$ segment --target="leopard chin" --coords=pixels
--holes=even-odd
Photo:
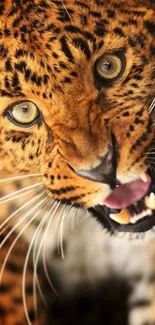
[[[135,201],[131,204],[125,207],[119,209],[117,208],[112,208],[106,205],[99,205],[94,208],[91,208],[90,210],[93,216],[96,217],[103,226],[105,228],[112,233],[122,233],[126,232],[133,233],[144,233],[150,230],[152,230],[155,225],[155,173],[150,171],[146,174],[149,180],[149,185],[147,190],[140,200]],[[112,194],[110,198],[104,201],[106,202],[112,202]],[[110,205],[118,206],[117,202]],[[130,201],[130,197],[128,197],[128,201]],[[120,197],[120,206],[121,199]],[[139,191],[142,189],[138,189]]]

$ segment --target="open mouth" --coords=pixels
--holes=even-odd
[[[105,227],[112,232],[144,232],[152,228],[155,224],[155,173],[143,173],[140,178],[133,182],[117,186],[113,191],[106,199],[103,203],[103,206],[100,205],[96,207],[91,209],[91,211],[99,220],[103,225]]]

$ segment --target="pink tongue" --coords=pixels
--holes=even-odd
[[[142,198],[147,192],[149,188],[151,182],[151,178],[147,175],[147,182],[144,182],[140,179],[137,180],[123,185],[121,185],[118,187],[105,199],[104,204],[105,205],[110,208],[114,208],[119,209],[124,208],[136,202]]]

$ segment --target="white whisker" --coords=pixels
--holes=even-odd
[[[74,223],[75,219],[78,214],[80,208],[80,206],[77,210],[76,214],[73,214],[70,220],[70,227],[71,233],[73,231],[74,227]]]
[[[10,254],[13,248],[20,237],[27,228],[33,221],[37,216],[40,213],[41,209],[40,210],[36,212],[36,213],[30,220],[23,228],[18,234],[15,239],[11,245],[5,258],[0,272],[0,282],[1,284],[3,274],[5,267],[6,264]],[[40,203],[42,204],[47,198],[43,200]]]
[[[81,208],[81,204],[77,209],[76,213],[72,215],[71,219],[70,220],[70,231],[72,232],[74,229],[74,221],[76,218],[76,222],[79,226],[80,222],[79,217],[79,212]]]
[[[15,181],[26,179],[34,177],[40,177],[44,175],[42,174],[29,174],[25,175],[22,175],[13,177],[3,178],[5,179],[0,179],[0,183],[6,182]]]
[[[155,155],[155,151],[151,151],[153,152],[145,152],[144,155],[149,155],[147,154],[151,155]]]
[[[12,201],[19,198],[24,196],[35,192],[36,190],[37,189],[33,189],[28,191],[27,191],[16,196],[14,196],[5,200],[0,202],[0,206],[1,205],[10,201]]]
[[[79,206],[77,210],[76,217],[76,221],[79,226],[80,223],[79,216],[79,212],[81,208],[81,206]],[[88,212],[88,210],[86,209],[87,214]]]
[[[47,310],[49,311],[49,308],[45,299],[44,295],[42,291],[38,277],[38,275],[36,275],[36,280],[35,278],[37,286],[37,287],[41,298]],[[34,303],[37,305],[37,302]],[[34,308],[35,310],[35,307]],[[36,314],[37,316],[37,313]]]
[[[73,202],[67,211],[62,217],[61,222],[59,228],[59,235],[58,233],[59,240],[60,246],[59,244],[60,250],[60,251],[62,259],[64,259],[65,255],[64,257],[63,242],[63,226],[65,218],[67,217],[69,212],[71,209],[73,205]]]
[[[0,236],[2,236],[2,235],[9,227],[10,226],[5,226],[0,232]]]
[[[41,226],[43,219],[39,224],[33,236],[28,249],[25,260],[23,271],[22,289],[23,302],[25,314],[27,321],[29,325],[32,325],[28,312],[26,300],[26,277],[27,267],[31,251],[31,250],[33,246],[33,242],[34,244],[39,228],[40,230],[40,224]],[[47,197],[46,200],[48,199]],[[40,212],[39,210],[39,212],[38,215]]]
[[[75,215],[73,214],[71,218],[70,227],[71,233],[73,231],[74,227],[74,223]]]
[[[34,304],[34,308],[36,316],[37,316],[37,309],[36,292],[36,280],[37,282],[38,288],[42,299],[44,303],[48,310],[48,307],[43,294],[41,290],[39,280],[37,274],[37,268],[40,254],[42,246],[45,236],[44,234],[43,237],[39,246],[37,253],[36,258],[35,258],[37,243],[38,245],[39,236],[42,229],[42,228],[46,222],[55,204],[57,204],[57,202],[54,202],[54,205],[52,202],[52,205],[50,209],[46,213],[43,219],[44,221],[44,223],[42,227],[40,228],[38,233],[37,236],[34,247],[33,262],[34,266],[33,281],[33,290]]]
[[[152,157],[152,160],[150,157],[148,160],[148,163],[153,164],[155,164],[155,159],[154,161]]]
[[[4,221],[0,226],[0,229],[2,229],[5,225],[7,223],[15,216],[26,207],[30,205],[31,203],[35,201],[43,195],[42,193],[38,195],[34,198],[34,197],[29,200],[20,207],[15,211],[5,220]]]
[[[149,156],[148,159],[148,161],[155,161],[154,158]]]
[[[155,97],[149,108],[149,113],[150,115],[153,110],[155,106]]]
[[[53,221],[55,214],[56,214],[59,207],[61,203],[62,202],[57,202],[57,205],[47,225],[43,238],[43,245],[42,258],[44,270],[47,280],[51,288],[56,295],[59,296],[56,290],[53,285],[50,277],[48,271],[46,261],[45,243],[45,241],[44,241],[51,224],[52,220]]]
[[[3,202],[7,200],[5,199],[12,197],[17,194],[22,193],[22,192],[36,187],[43,186],[43,183],[41,182],[39,183],[38,183],[31,185],[28,186],[14,192],[6,195],[0,198],[0,204],[3,200]]]
[[[25,288],[26,280],[26,274],[28,262],[31,252],[31,250],[37,238],[38,234],[44,225],[44,224],[46,220],[45,215],[42,220],[40,222],[33,236],[31,241],[27,252],[25,261],[23,271],[23,280],[22,285],[23,291],[22,289],[23,295],[23,301],[25,313],[28,321],[28,323],[32,324],[31,323],[28,313],[26,301],[26,292]],[[49,202],[48,203],[44,205],[44,206],[39,212],[39,213],[41,212],[42,213],[47,206],[48,206]],[[49,199],[48,197],[47,200]]]
[[[61,0],[61,2],[69,18],[72,23],[73,23],[72,19],[63,1],[64,0]]]
[[[151,149],[155,150],[155,147],[151,147]]]
[[[42,201],[35,205],[31,210],[26,213],[27,214],[23,216],[19,221],[10,231],[5,237],[4,239],[0,244],[0,248],[2,248],[2,247],[10,236],[18,227],[27,217],[41,205],[47,198],[43,198],[45,199],[42,199]],[[42,196],[46,193],[44,192],[43,191]]]
[[[58,253],[60,253],[59,248],[60,248],[59,243],[60,242],[59,237],[60,227],[63,216],[63,214],[64,210],[66,207],[67,206],[63,205],[61,207],[63,210],[62,212],[61,210],[61,218],[58,229],[57,234],[56,246],[57,248]]]

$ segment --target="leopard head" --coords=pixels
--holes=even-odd
[[[62,203],[88,209],[99,219],[103,226],[114,232],[127,232],[144,233],[151,229],[152,233],[155,223],[155,175],[154,171],[155,157],[155,47],[155,26],[154,22],[155,14],[153,9],[132,6],[130,2],[111,0],[107,2],[102,0],[78,1],[71,0],[57,1],[21,1],[20,5],[8,0],[0,6],[0,124],[0,146],[1,168],[5,167],[14,174],[30,173],[34,172],[42,174],[42,178],[47,195],[53,199]]]

